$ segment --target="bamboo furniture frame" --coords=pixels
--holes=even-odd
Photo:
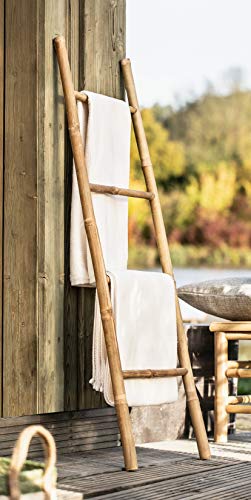
[[[233,413],[251,414],[251,405],[247,406],[248,403],[251,403],[251,396],[247,395],[241,396],[228,396],[228,378],[251,378],[251,361],[228,361],[228,340],[251,340],[251,322],[215,322],[210,325],[210,331],[214,333],[215,345],[215,388],[214,413],[215,417],[214,430],[214,438],[216,442],[221,443],[227,442],[228,424],[228,414]]]
[[[64,37],[58,36],[54,40],[64,93],[69,132],[75,164],[86,232],[93,264],[99,302],[114,395],[115,404],[123,449],[126,470],[131,471],[138,469],[137,458],[124,385],[124,379],[129,378],[182,375],[192,421],[201,459],[210,459],[210,451],[198,398],[195,387],[189,356],[186,337],[184,331],[177,295],[176,296],[177,327],[178,333],[178,355],[181,368],[173,370],[165,370],[165,374],[162,370],[130,371],[122,372],[113,314],[104,262],[92,202],[91,191],[113,194],[119,194],[147,199],[150,204],[155,230],[158,249],[163,272],[170,275],[174,280],[173,273],[160,203],[155,179],[138,102],[129,59],[125,59],[120,62],[122,70],[143,172],[147,189],[145,193],[109,186],[100,186],[89,183],[85,160],[83,143],[80,133],[76,99],[86,102],[87,96],[74,90]]]

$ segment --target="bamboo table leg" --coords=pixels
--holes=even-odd
[[[227,442],[228,424],[228,415],[226,411],[226,407],[228,403],[228,379],[226,375],[226,371],[228,366],[228,341],[224,332],[214,332],[215,346],[215,419],[214,438],[217,443],[223,443]]]

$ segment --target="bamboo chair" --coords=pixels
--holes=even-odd
[[[215,357],[215,387],[214,410],[214,440],[218,443],[227,443],[229,414],[251,414],[251,395],[233,396],[229,396],[229,389],[228,378],[251,378],[251,361],[233,361],[228,359],[228,340],[251,340],[251,322],[244,321],[242,322],[233,322],[213,322],[210,326],[210,331],[214,333]]]
[[[88,98],[74,89],[65,42],[63,36],[57,36],[54,41],[61,77],[68,121],[69,132],[75,164],[86,232],[93,264],[103,327],[114,395],[115,405],[120,432],[126,470],[130,471],[137,470],[138,466],[134,440],[126,397],[124,383],[125,378],[182,376],[193,426],[201,459],[210,459],[210,451],[200,407],[195,387],[184,330],[177,295],[176,299],[178,340],[178,353],[180,368],[173,370],[143,370],[123,372],[121,365],[107,278],[92,202],[91,192],[106,193],[147,199],[150,204],[162,269],[163,272],[173,277],[173,272],[158,193],[155,178],[145,134],[129,59],[121,60],[121,66],[132,117],[133,125],[146,186],[146,192],[109,186],[89,184],[88,176],[85,162],[84,149],[79,127],[76,99],[84,101]]]

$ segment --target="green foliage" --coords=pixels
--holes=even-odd
[[[170,108],[157,105],[150,109],[143,109],[142,114],[160,195],[166,229],[172,247],[174,260],[177,265],[194,265],[198,264],[215,265],[251,265],[250,259],[247,255],[251,242],[251,92],[237,90],[226,96],[218,96],[209,92],[199,99],[188,104],[178,111],[174,111]],[[131,200],[129,205],[130,215],[129,235],[132,249],[140,246],[140,254],[143,262],[148,261],[142,250],[144,243],[155,252],[155,245],[150,212],[145,201]],[[143,189],[144,185],[135,141],[132,137],[131,162],[132,166],[131,185],[137,189]],[[131,261],[141,261],[136,256],[137,250],[131,250]],[[149,261],[151,267],[155,260],[152,251]]]

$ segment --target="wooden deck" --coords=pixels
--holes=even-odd
[[[101,410],[90,410],[0,419],[0,456],[10,456],[17,437],[24,427],[31,424],[42,424],[52,432],[56,442],[58,454],[58,500],[79,500],[84,498],[120,500],[157,500],[169,499],[178,500],[220,500],[225,499],[246,500],[250,498],[251,478],[251,418],[246,415],[237,417],[238,431],[227,444],[219,445],[211,444],[213,458],[209,461],[199,461],[195,440],[180,440],[151,443],[138,447],[139,471],[129,473],[123,470],[123,459],[121,447],[116,446],[118,442],[118,432],[116,415],[112,407]],[[42,459],[43,454],[40,442],[36,437],[30,448],[29,457],[33,459]]]
[[[200,461],[197,456],[194,442],[185,440],[151,444],[152,448],[144,447],[138,447],[139,468],[137,472],[129,473],[121,469],[123,465],[122,452],[120,447],[59,456],[58,463],[58,487],[62,490],[69,490],[73,493],[66,498],[79,499],[83,498],[121,500],[161,499],[180,500],[190,500],[201,499],[220,500],[224,499],[246,500],[250,498],[251,478],[251,443],[239,441],[237,436],[229,444],[221,446],[212,445],[213,457],[210,461]],[[161,447],[166,449],[160,450],[153,447]]]

